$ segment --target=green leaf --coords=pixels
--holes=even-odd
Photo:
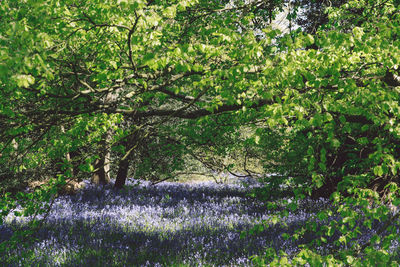
[[[282,236],[282,237],[284,240],[288,240],[290,237],[291,236],[287,233],[283,233]]]
[[[346,244],[347,243],[347,239],[345,235],[344,237],[343,235],[339,237],[339,242],[343,244]]]
[[[361,127],[361,131],[364,132],[368,131],[370,127],[368,127],[370,126],[366,124]]]
[[[369,228],[370,230],[372,227],[372,220],[368,219],[366,219],[363,223],[363,225]]]
[[[335,138],[334,137],[331,141],[331,143],[332,147],[337,148],[339,148],[341,144],[339,140]]]
[[[171,6],[167,7],[165,10],[164,8],[163,14],[165,17],[172,18],[176,16],[176,6]]]
[[[313,36],[311,34],[307,34],[306,39],[307,44],[310,45],[314,44],[315,41]]]
[[[360,27],[354,27],[352,30],[354,37],[360,41],[361,41],[362,37],[364,34],[364,30]]]
[[[110,65],[115,69],[119,68],[118,67],[116,62],[114,61],[110,61]]]
[[[352,264],[354,262],[355,258],[353,256],[347,255],[346,257],[346,261],[348,264]]]
[[[376,234],[371,237],[371,242],[372,244],[376,244],[380,243],[381,238],[377,235]]]
[[[313,173],[312,176],[312,180],[316,187],[318,188],[322,187],[324,183],[324,179],[322,175],[315,173]]]
[[[319,162],[318,165],[320,169],[324,172],[328,169],[326,169],[326,164],[322,162]]]
[[[329,236],[333,236],[333,235],[335,231],[334,227],[328,226],[327,235]]]
[[[322,148],[320,152],[320,159],[322,163],[325,163],[326,161],[326,149],[324,148]]]
[[[317,216],[319,220],[326,220],[328,218],[325,211],[321,211],[319,212],[318,212]]]
[[[287,257],[282,257],[281,259],[280,257],[279,265],[282,266],[288,266],[289,265],[289,261]]]
[[[26,88],[35,83],[35,78],[31,75],[17,75],[13,77],[16,82],[18,87],[22,87]]]
[[[375,166],[373,170],[374,174],[377,176],[382,176],[383,174],[383,170],[382,166]]]

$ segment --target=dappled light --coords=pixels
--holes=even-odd
[[[20,248],[9,254],[9,261],[0,262],[7,265],[16,260],[23,265],[81,265],[101,263],[108,264],[113,262],[117,265],[137,265],[149,266],[183,264],[192,265],[214,265],[243,266],[251,265],[250,257],[262,253],[263,248],[269,245],[289,255],[295,255],[298,251],[297,245],[311,240],[316,236],[310,232],[298,241],[282,238],[283,233],[293,234],[295,230],[308,222],[314,217],[313,221],[318,221],[315,214],[332,204],[329,200],[303,200],[299,205],[299,210],[290,213],[284,220],[272,223],[271,219],[281,209],[285,209],[285,205],[271,209],[262,202],[250,197],[251,187],[245,187],[239,182],[228,184],[217,184],[211,181],[193,184],[166,182],[153,186],[148,182],[134,180],[128,182],[123,190],[115,190],[110,186],[100,187],[92,186],[87,180],[85,189],[72,196],[62,196],[57,198],[51,211],[41,229],[32,236],[36,240],[27,248]],[[9,216],[1,230],[2,236],[9,237],[11,229],[20,227],[14,216]],[[269,227],[254,234],[244,234],[261,223],[267,223]],[[321,253],[328,253],[335,247],[329,243],[316,248]],[[373,230],[354,242],[361,242],[379,228],[380,223],[374,223]],[[35,258],[23,257],[25,250],[32,252]],[[332,241],[339,236],[333,235]]]
[[[99,1],[49,0],[0,0],[0,266],[399,266],[400,260],[400,0],[269,0],[105,0]]]

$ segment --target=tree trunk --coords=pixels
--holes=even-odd
[[[108,172],[110,168],[109,167],[109,157],[110,153],[109,151],[108,142],[110,138],[110,134],[106,133],[103,137],[101,142],[100,143],[100,149],[99,154],[100,158],[96,159],[94,169],[95,167],[95,171],[93,174],[92,178],[92,182],[97,185],[101,185],[100,184],[104,185],[109,183],[110,181],[109,173]]]
[[[65,170],[64,171],[67,177],[72,178],[74,175],[74,173],[72,165],[70,166]],[[71,164],[71,156],[69,152],[67,152],[65,156],[66,160],[68,164]],[[64,135],[65,133],[65,129],[63,125],[61,125],[61,131]]]
[[[124,187],[127,178],[129,167],[129,158],[128,158],[121,160],[118,167],[118,171],[114,187],[120,189]]]
[[[107,172],[106,171],[105,165],[106,161],[106,155],[102,155],[101,158],[96,160],[94,168],[95,168],[95,171],[92,177],[92,182],[97,185],[101,185],[99,184],[105,185],[109,183],[110,182],[110,178]]]
[[[125,154],[121,159],[119,163],[117,177],[116,176],[116,181],[114,187],[120,189],[124,186],[127,179],[129,169],[129,165],[131,161],[132,157],[132,152],[135,147],[136,147],[138,140],[138,133],[134,131],[134,133],[133,133],[124,140],[123,139],[122,144],[125,148],[126,153]]]
[[[112,132],[108,131],[102,135],[102,140],[100,143],[100,158],[96,160],[95,165],[95,171],[92,177],[92,182],[97,185],[102,184],[104,185],[110,182],[109,172],[110,168],[110,149],[109,145],[111,138],[111,133]],[[120,89],[118,89],[113,92],[108,92],[105,96],[103,102],[105,105],[109,105],[118,98],[118,93]]]
[[[82,162],[82,154],[78,149],[74,151],[72,151],[69,153],[72,166],[72,173],[74,177],[78,177],[78,175],[80,172],[80,171],[79,167]]]

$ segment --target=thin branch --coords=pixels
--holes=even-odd
[[[93,19],[84,12],[81,13],[86,17],[88,22],[90,23],[95,27],[113,27],[120,28],[126,30],[131,30],[131,28],[125,25],[119,24],[112,24],[104,23],[100,24],[96,23]]]
[[[165,110],[161,109],[157,110],[150,110],[146,111],[130,110],[117,109],[112,112],[116,113],[120,113],[130,115],[135,118],[144,118],[154,116],[158,116],[162,117],[167,116],[178,118],[189,119],[195,119],[209,115],[219,114],[221,113],[235,111],[242,109],[245,105],[234,104],[232,105],[223,105],[214,110],[206,109],[206,108],[193,111],[183,111],[182,108],[177,110]],[[257,102],[255,102],[251,105],[245,107],[250,108],[258,108],[267,105],[274,104],[273,100],[262,99]]]
[[[136,66],[133,61],[132,53],[131,40],[132,36],[135,31],[139,20],[141,16],[138,16],[135,10],[135,19],[136,17],[133,27],[129,29],[128,38],[128,43],[129,55],[128,53],[129,60],[131,64],[133,69],[136,70]]]
[[[164,88],[161,88],[156,91],[158,91],[168,95],[175,99],[181,100],[185,102],[189,102],[194,100],[194,97],[181,94],[176,94]]]

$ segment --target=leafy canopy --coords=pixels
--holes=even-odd
[[[115,167],[128,158],[138,166],[136,174],[157,176],[164,171],[169,173],[184,168],[187,157],[191,157],[214,169],[216,162],[236,151],[250,153],[262,163],[266,171],[277,172],[289,178],[282,180],[294,186],[297,197],[306,195],[331,197],[334,202],[332,209],[344,218],[319,231],[321,243],[336,230],[342,234],[336,244],[349,244],[359,233],[356,222],[363,219],[352,207],[361,206],[367,227],[375,219],[394,221],[387,206],[371,211],[367,208],[371,200],[380,205],[382,200],[398,205],[398,180],[400,144],[399,107],[400,16],[398,1],[349,1],[337,8],[329,7],[329,23],[314,34],[303,33],[300,29],[283,34],[269,27],[257,28],[256,18],[273,16],[283,3],[278,1],[268,6],[262,1],[86,1],[5,1],[0,6],[0,87],[0,165],[9,186],[16,177],[26,179],[30,177],[41,178],[58,174],[68,178],[78,171],[82,175],[95,172],[103,166],[94,164],[108,150],[113,151],[111,160]],[[295,260],[301,264],[305,261],[342,261],[352,265],[358,261],[354,256],[364,253],[372,263],[379,260],[392,261],[385,255],[388,239],[375,238],[371,243],[353,244],[351,249],[323,257],[304,249]],[[12,200],[4,193],[2,217],[12,210]],[[285,258],[271,254],[273,263],[286,265]],[[383,253],[373,252],[373,242],[383,246]],[[222,117],[230,123],[220,128]],[[75,161],[67,159],[74,153],[79,155]],[[321,218],[332,215],[327,211],[320,214]],[[316,226],[310,223],[309,228],[317,232]],[[283,145],[278,147],[269,138]],[[163,162],[155,161],[160,154]],[[200,133],[205,129],[209,129],[204,136]]]

